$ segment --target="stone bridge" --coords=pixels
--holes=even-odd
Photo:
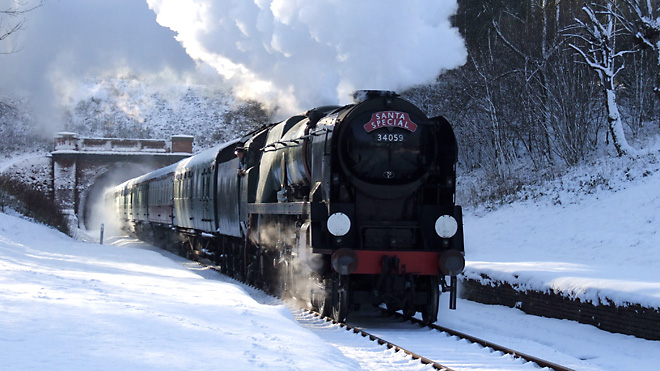
[[[79,138],[76,133],[60,132],[55,137],[54,150],[51,154],[52,158],[52,181],[55,200],[69,217],[73,227],[84,227],[91,230],[98,229],[104,221],[102,215],[96,211],[101,210],[104,190],[131,178],[173,163],[190,156],[192,152],[193,137],[184,135],[171,136],[171,140],[100,138]]]

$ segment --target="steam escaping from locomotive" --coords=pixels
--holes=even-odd
[[[388,0],[342,1],[258,0],[225,1],[195,0],[184,2],[173,0],[147,0],[149,6],[157,15],[158,23],[175,31],[177,39],[193,59],[208,64],[233,85],[236,96],[270,102],[277,101],[279,106],[297,112],[306,107],[346,101],[357,88],[364,88],[401,91],[414,85],[432,81],[442,71],[458,67],[465,62],[467,53],[464,43],[457,29],[451,26],[450,18],[457,10],[457,1],[417,0],[410,1]]]

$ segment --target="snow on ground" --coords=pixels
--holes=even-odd
[[[6,370],[27,370],[34,369],[57,370],[87,369],[92,370],[256,369],[316,369],[320,370],[355,369],[359,367],[356,362],[345,357],[335,348],[320,341],[316,335],[295,325],[295,321],[289,310],[281,305],[257,302],[240,287],[228,279],[205,279],[204,274],[208,272],[185,269],[182,265],[191,263],[176,261],[157,252],[123,246],[124,240],[113,240],[113,246],[77,242],[50,229],[0,212],[0,365]]]
[[[512,349],[550,361],[575,370],[584,371],[619,370],[657,370],[660,359],[660,341],[650,341],[627,335],[605,332],[593,326],[566,320],[540,317],[526,314],[519,310],[497,305],[486,305],[459,299],[456,311],[448,310],[446,304],[441,306],[438,324],[499,344],[504,345]],[[452,365],[455,370],[479,370],[482,368],[466,365]],[[446,294],[440,300],[447,302]]]
[[[338,370],[426,370],[430,368],[357,335],[346,337],[346,331],[335,325],[298,325],[290,311],[276,300],[196,264],[129,238],[105,237],[105,246],[97,243],[75,241],[53,230],[0,212],[0,365],[7,370],[204,370],[209,369]],[[526,315],[516,309],[485,305],[459,300],[457,311],[448,310],[448,295],[442,295],[439,324],[580,370],[651,369],[657,365],[660,343],[608,332],[573,322]],[[461,354],[451,353],[451,342],[444,336],[433,337],[426,329],[408,330],[380,326],[376,332],[401,345],[418,350],[429,346],[440,361],[448,361],[455,370],[480,370],[508,369],[461,358]],[[512,364],[517,369],[534,369],[517,361]],[[448,349],[444,355],[439,349]]]
[[[586,184],[584,180],[570,182],[570,176],[564,179],[564,190],[555,190],[543,198],[506,205],[492,212],[467,212],[464,221],[467,266],[465,276],[481,281],[480,273],[484,273],[493,279],[506,282],[519,289],[563,293],[569,297],[589,301],[596,304],[612,302],[619,305],[637,303],[651,307],[660,307],[660,235],[660,174],[659,168],[660,150],[656,149],[639,159],[630,160],[638,164],[611,164],[625,160],[613,159],[600,165],[602,169],[591,169],[586,179],[598,179],[598,185],[585,194],[574,189]]]

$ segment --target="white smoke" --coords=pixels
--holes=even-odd
[[[169,0],[77,0],[55,1],[25,0],[0,0],[0,10],[41,6],[17,19],[0,16],[0,28],[24,20],[23,28],[0,43],[0,53],[15,52],[0,55],[0,99],[4,96],[23,95],[31,99],[36,119],[47,136],[63,128],[59,108],[69,106],[86,93],[80,89],[86,82],[121,76],[135,76],[140,79],[161,80],[159,84],[195,82],[216,85],[231,85],[238,97],[256,99],[265,103],[274,102],[282,108],[281,115],[294,113],[324,104],[346,103],[354,89],[383,89],[400,91],[413,85],[431,81],[441,72],[464,63],[466,50],[458,31],[450,25],[450,17],[457,10],[456,0],[191,0],[187,1]],[[220,78],[209,78],[208,70]]]
[[[16,19],[0,15],[0,27],[24,21],[22,28],[0,43],[0,100],[4,96],[23,96],[29,98],[42,131],[49,136],[62,128],[59,109],[77,98],[85,81],[126,75],[141,76],[152,76],[158,79],[183,80],[187,74],[196,73],[196,64],[173,38],[174,33],[156,23],[156,17],[144,1],[126,0],[76,0],[54,1],[26,0],[0,0],[0,10],[29,9],[42,5]]]
[[[456,0],[356,0],[191,0],[183,2],[176,0],[147,0],[148,5],[157,15],[157,22],[177,33],[176,38],[192,58],[210,65],[233,85],[235,94],[241,98],[257,99],[263,102],[276,101],[282,109],[299,111],[321,104],[333,104],[349,100],[353,91],[359,89],[401,90],[419,84],[431,81],[443,71],[462,65],[466,59],[466,49],[457,29],[451,26],[450,19],[457,9]]]

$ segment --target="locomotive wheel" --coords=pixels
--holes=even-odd
[[[415,315],[417,311],[414,304],[411,299],[405,304],[403,310],[402,310],[404,318],[411,318]]]
[[[328,280],[323,280],[322,289],[320,289],[315,293],[313,294],[317,303],[318,308],[318,312],[324,317],[330,317],[332,310],[332,288],[328,289]]]
[[[330,317],[332,310],[332,296],[331,292],[325,292],[320,295],[322,296],[318,302],[318,310],[322,317]]]
[[[348,290],[344,287],[339,287],[337,294],[337,298],[336,302],[333,302],[332,311],[332,317],[335,321],[340,322],[344,322],[348,313]]]
[[[416,287],[418,287],[418,283],[411,277],[408,277],[410,284],[410,288],[406,289],[405,294],[405,301],[402,310],[402,312],[405,318],[412,318],[417,312],[417,307],[415,304],[415,297]]]
[[[390,303],[386,303],[386,310],[390,313],[392,314],[396,312],[400,309],[400,307],[394,304]]]
[[[342,276],[335,276],[332,282],[333,286],[332,295],[328,295],[331,299],[332,303],[331,310],[331,316],[335,321],[340,322],[344,322],[348,313],[348,299],[349,295],[348,288],[348,278],[346,275],[342,280]]]
[[[326,290],[323,289],[324,285],[322,280],[316,277],[311,277],[309,287],[310,309],[314,311],[321,313],[321,308],[325,299]],[[327,314],[324,315],[327,316]]]
[[[189,241],[185,241],[183,242],[179,242],[179,255],[187,259],[191,259],[192,257],[192,247]]]
[[[198,238],[194,245],[193,253],[194,259],[195,261],[199,260],[199,258],[204,256],[205,254],[203,253],[204,245],[202,240]]]
[[[440,295],[438,278],[434,276],[429,278],[428,282],[427,293],[427,304],[423,305],[420,309],[422,316],[422,320],[424,324],[429,324],[434,322],[437,320],[437,316],[439,304],[439,297]]]
[[[319,301],[316,294],[314,292],[310,292],[309,309],[313,311],[319,311]]]
[[[279,275],[279,282],[280,296],[284,299],[289,299],[294,297],[294,293],[292,289],[293,279],[293,273],[291,269],[291,264],[287,262],[283,262],[285,263],[280,264]]]
[[[227,274],[227,269],[226,254],[225,248],[226,244],[226,239],[222,238],[219,245],[214,250],[215,255],[214,256],[214,260],[215,264],[219,267],[221,273]]]

